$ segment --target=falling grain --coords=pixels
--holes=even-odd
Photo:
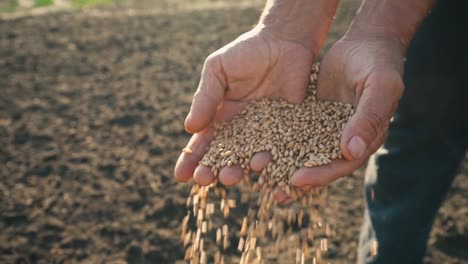
[[[243,218],[239,232],[230,232],[240,235],[237,249],[242,252],[241,263],[265,263],[264,255],[286,254],[298,263],[322,263],[322,253],[328,252],[328,240],[331,234],[330,226],[319,218],[315,207],[324,203],[319,199],[322,189],[315,188],[310,191],[304,191],[289,184],[293,174],[301,167],[311,168],[326,165],[342,157],[340,146],[341,134],[345,125],[354,112],[353,105],[337,102],[321,101],[316,98],[318,64],[313,66],[307,96],[301,104],[295,105],[282,100],[264,98],[249,102],[241,113],[229,121],[214,124],[216,131],[215,135],[199,165],[210,167],[216,181],[207,187],[193,186],[186,204],[192,210],[197,226],[196,232],[188,229],[190,213],[183,219],[181,239],[186,247],[185,260],[189,260],[193,263],[207,263],[208,258],[204,243],[210,233],[215,233],[215,239],[218,250],[213,258],[215,264],[229,262],[223,254],[230,246],[228,224],[219,225],[213,224],[212,218],[216,210],[227,219],[230,215],[230,211],[237,207],[236,199],[227,199],[226,189],[218,183],[217,176],[224,166],[238,166],[243,169],[243,181],[252,193],[260,190],[257,209],[249,209],[248,215]],[[261,172],[257,182],[252,182],[250,162],[254,154],[260,152],[270,152],[272,160]],[[284,209],[276,208],[275,196],[281,191],[285,192],[298,206]],[[220,201],[219,206],[207,201],[207,193],[213,189]],[[262,239],[276,241],[275,246],[267,250],[262,248]],[[297,234],[291,233],[292,224],[297,224],[300,229]],[[241,202],[249,203],[249,197],[243,192]],[[183,153],[190,155],[193,151],[189,148],[183,148]],[[377,253],[377,245],[371,244],[371,251]],[[370,193],[373,201],[374,192]],[[312,251],[308,246],[315,247]]]

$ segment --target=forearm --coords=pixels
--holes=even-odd
[[[420,24],[435,4],[436,0],[407,0],[403,1],[385,0],[363,0],[360,8],[355,18],[346,35],[351,37],[382,38],[392,39],[398,41],[403,55],[407,48]]]
[[[322,46],[325,39],[339,3],[339,0],[268,0],[264,11],[260,19],[258,26],[263,29],[285,39],[297,42],[304,46],[316,55]]]

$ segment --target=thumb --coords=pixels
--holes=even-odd
[[[193,99],[190,111],[185,121],[185,129],[190,133],[196,133],[207,127],[213,120],[216,114],[218,107],[224,96],[225,89],[227,85],[226,82],[223,71],[220,57],[216,55],[207,58],[204,64],[199,85]]]
[[[377,140],[384,140],[378,136],[388,129],[389,122],[397,106],[400,97],[403,91],[403,83],[400,75],[397,71],[373,72],[363,84],[361,91],[357,87],[358,101],[356,111],[344,128],[340,143],[340,147],[344,157],[349,160],[354,160],[363,158],[373,153],[380,147],[383,142],[373,142]]]

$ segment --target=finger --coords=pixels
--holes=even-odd
[[[275,201],[281,204],[284,204],[293,199],[286,193],[286,192],[282,190],[278,187],[275,187],[274,193],[273,197]]]
[[[185,129],[190,133],[196,133],[207,127],[213,120],[217,111],[217,109],[224,96],[225,89],[227,84],[224,76],[220,59],[218,56],[212,56],[207,58],[202,71],[201,78],[197,91],[194,96],[190,111],[185,121]]]
[[[300,187],[300,191],[302,191],[304,193],[309,193],[313,188],[313,186],[308,185],[304,185]]]
[[[182,182],[186,182],[191,179],[194,173],[195,169],[198,165],[200,160],[202,159],[208,148],[210,143],[213,138],[214,134],[214,129],[210,127],[200,132],[193,135],[186,147],[192,151],[191,155],[190,153],[182,152],[178,159],[174,170],[174,174],[177,181]]]
[[[285,199],[280,202],[277,203],[279,203],[285,205],[283,204],[288,204],[294,201],[295,201],[292,197],[288,195]]]
[[[367,156],[360,159],[351,161],[344,159],[337,159],[328,164],[315,167],[309,168],[304,167],[297,170],[292,176],[290,181],[292,185],[299,187],[316,187],[325,186],[334,181],[340,178],[350,174],[364,164],[368,157],[380,147],[384,141],[387,135],[386,131],[380,134],[371,145],[367,154]]]
[[[366,155],[369,147],[382,131],[386,129],[386,125],[396,108],[399,99],[403,90],[403,84],[399,72],[390,72],[376,73],[370,76],[365,83],[357,105],[356,112],[350,119],[346,125],[343,132],[340,143],[340,147],[344,157],[349,160],[358,160]]]
[[[214,182],[215,178],[215,177],[210,168],[210,167],[205,166],[201,165],[196,168],[194,173],[193,176],[194,181],[198,184],[202,186],[206,186]]]
[[[306,186],[317,187],[321,186],[325,186],[331,182],[350,173],[355,170],[360,166],[359,160],[350,161],[343,159],[337,159],[339,160],[334,160],[330,163],[326,165],[316,166],[318,167],[308,168],[304,167],[297,170],[293,175],[291,179],[291,184],[298,187]]]
[[[268,164],[272,159],[270,152],[261,152],[254,154],[250,162],[250,166],[253,171],[259,172],[263,170]]]
[[[237,166],[230,166],[224,167],[220,170],[219,177],[219,181],[223,184],[227,186],[232,186],[236,184],[242,179],[243,175],[243,171],[241,167],[236,165]]]

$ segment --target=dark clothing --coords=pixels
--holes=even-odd
[[[389,129],[389,136],[383,147],[371,158],[366,172],[365,187],[366,210],[364,223],[361,231],[358,263],[422,263],[426,248],[428,236],[435,216],[457,172],[468,146],[468,51],[468,1],[456,1],[442,0],[425,20],[416,34],[408,50],[404,75],[405,91]],[[370,253],[373,241],[377,241],[377,255],[372,257]]]

